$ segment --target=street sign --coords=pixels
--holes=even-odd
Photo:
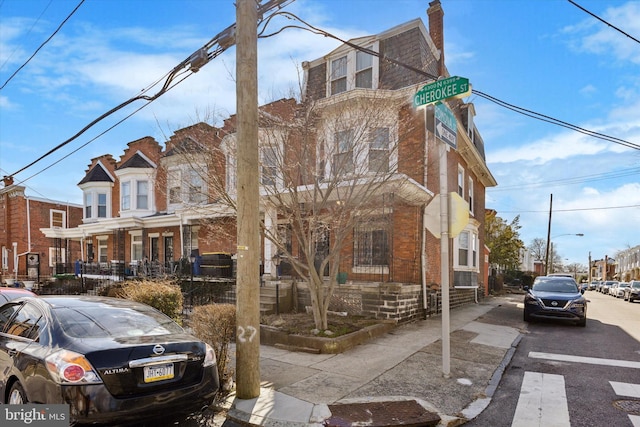
[[[434,125],[436,137],[442,141],[450,145],[452,148],[457,149],[457,122],[455,116],[447,106],[446,104],[440,103],[435,106],[434,113],[435,121]]]
[[[432,104],[445,99],[454,98],[462,98],[470,95],[472,90],[470,85],[468,79],[457,76],[452,76],[423,86],[414,96],[414,107]]]

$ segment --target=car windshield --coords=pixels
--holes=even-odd
[[[636,288],[640,288],[640,282],[633,282],[631,286],[631,287]]]
[[[547,278],[537,277],[532,289],[535,291],[549,292],[568,293],[575,293],[579,292],[576,283],[571,279],[567,280],[561,279],[557,277],[553,278]]]
[[[107,337],[118,338],[139,336],[160,335],[175,333],[184,333],[183,329],[171,319],[161,313],[151,310],[117,307],[112,307],[105,305],[95,305],[87,308],[83,307],[63,308],[56,309],[56,315],[65,333],[73,337],[82,338],[94,338]]]

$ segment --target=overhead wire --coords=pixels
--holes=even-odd
[[[612,173],[598,174],[559,179],[526,184],[524,183],[509,186],[489,187],[486,192],[490,193],[505,191],[519,190],[542,187],[551,187],[565,185],[574,185],[597,181],[620,178],[628,176],[633,176],[640,173],[640,169],[636,168],[631,168],[620,171],[617,171]]]
[[[22,69],[37,55],[37,53],[41,50],[60,30],[64,25],[79,8],[83,4],[85,0],[80,0],[79,4],[74,8],[72,12],[68,15],[51,35],[43,42],[25,62],[8,78],[0,88],[1,91]]]
[[[190,71],[194,73],[211,60],[219,55],[235,44],[235,22],[219,33],[162,77],[142,91],[140,95],[134,96],[108,111],[92,121],[73,136],[54,147],[47,152],[9,176],[12,177],[22,172],[47,157],[76,139],[89,129],[99,122],[117,111],[138,100],[144,100],[149,101],[144,106],[138,109],[99,135],[100,136],[112,129],[181,82],[192,74],[185,76],[172,86],[172,82],[180,73]],[[265,4],[258,4],[258,26],[265,21],[263,15],[275,8],[280,9],[294,0],[268,0]],[[144,95],[160,82],[166,76],[167,76],[161,89],[152,96]],[[62,160],[62,159],[42,170],[21,181],[22,183],[35,176]],[[98,138],[96,137],[63,158],[63,159]]]
[[[640,43],[640,40],[634,37],[617,27],[613,25],[597,15],[588,10],[574,1],[572,0],[568,0],[569,2],[586,13],[590,15],[608,26],[613,29],[617,31],[636,42],[636,43]]]
[[[589,130],[562,120],[521,107],[519,107],[475,89],[471,89],[473,93],[489,101],[523,115],[542,121],[564,127],[589,136],[618,144],[633,149],[640,150],[640,145],[626,140],[597,132]],[[277,34],[286,28],[295,28],[332,38],[346,45],[358,50],[407,69],[436,81],[439,77],[428,72],[387,56],[381,53],[368,48],[363,47],[343,39],[327,31],[321,29],[312,25],[290,12],[280,12],[278,15],[299,21],[306,26],[294,25],[288,25],[265,37]]]
[[[44,15],[53,1],[54,0],[49,0],[49,2],[42,11],[39,16],[35,19],[30,27],[25,34],[25,37],[28,37]],[[18,44],[10,54],[6,56],[5,60],[0,66],[0,70],[4,68],[5,66],[11,59],[18,49]],[[0,2],[0,10],[2,7],[3,2]]]

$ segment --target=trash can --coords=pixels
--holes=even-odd
[[[346,284],[347,280],[347,273],[345,272],[339,272],[337,275],[337,280],[338,284]]]

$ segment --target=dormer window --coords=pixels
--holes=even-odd
[[[334,95],[357,88],[373,89],[377,89],[378,81],[378,57],[359,50],[353,49],[347,53],[330,59],[328,65],[329,95]],[[378,47],[378,42],[363,47],[366,49],[376,51]]]
[[[332,95],[343,92],[347,90],[347,55],[331,61],[331,93]]]
[[[372,88],[373,68],[373,56],[367,53],[360,51],[356,51],[356,88]]]

